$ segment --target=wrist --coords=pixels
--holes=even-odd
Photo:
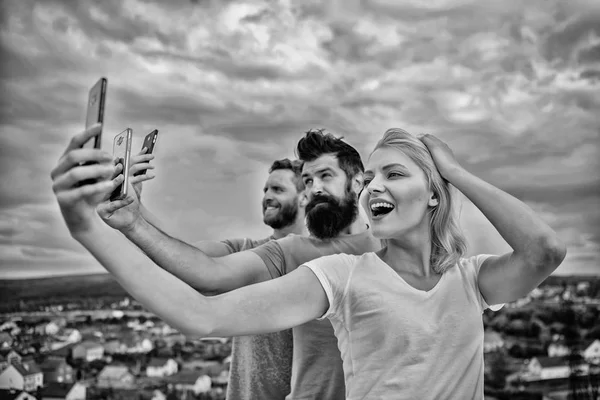
[[[141,212],[140,215],[135,219],[133,223],[121,229],[120,228],[121,233],[125,235],[130,240],[135,237],[139,235],[140,232],[147,228],[148,222],[144,218]]]
[[[87,241],[91,240],[91,238],[96,237],[98,233],[102,228],[104,224],[100,217],[96,215],[96,218],[92,217],[85,224],[81,224],[75,229],[70,227],[70,233],[73,238],[80,243],[84,244]]]
[[[451,183],[454,184],[455,181],[460,179],[460,177],[462,177],[466,171],[463,167],[458,164],[445,168],[443,171],[440,171],[442,177]]]

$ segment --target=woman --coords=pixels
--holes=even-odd
[[[481,315],[486,307],[519,299],[540,284],[564,259],[565,249],[553,230],[520,201],[469,173],[458,164],[449,148],[433,136],[426,135],[418,139],[399,129],[391,129],[386,132],[368,160],[361,202],[368,216],[374,235],[388,243],[380,252],[355,256],[341,254],[319,258],[282,277],[211,297],[202,296],[183,283],[169,276],[169,289],[155,295],[176,298],[179,291],[188,293],[191,300],[168,316],[186,336],[237,336],[279,331],[303,324],[315,318],[328,318],[333,325],[342,357],[347,399],[483,399],[483,327]],[[480,255],[464,259],[465,246],[452,210],[451,184],[456,187],[480,209],[512,248],[512,252],[499,256]],[[78,238],[103,262],[117,264],[118,258],[103,251],[99,235]],[[141,283],[148,278],[139,259]],[[101,231],[108,237],[114,233]]]

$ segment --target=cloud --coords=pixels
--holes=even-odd
[[[599,260],[598,159],[600,80],[598,25],[600,11],[594,1],[582,0],[571,2],[510,0],[499,5],[468,0],[412,1],[172,1],[60,1],[10,0],[2,3],[0,90],[5,94],[0,100],[0,244],[8,253],[0,256],[1,271],[9,275],[96,270],[100,267],[68,234],[54,200],[49,174],[71,136],[83,129],[88,90],[102,75],[109,79],[102,147],[110,153],[113,137],[127,127],[134,129],[134,150],[140,147],[143,136],[155,127],[161,131],[156,153],[156,179],[145,184],[143,201],[164,221],[169,231],[188,240],[268,235],[260,214],[261,189],[273,158],[294,157],[294,146],[301,135],[310,128],[324,128],[347,139],[366,157],[387,127],[400,127],[415,133],[432,132],[448,143],[464,166],[477,175],[529,203],[569,244],[569,256],[560,272],[586,271]],[[476,251],[504,251],[506,244],[478,211],[465,205],[462,219]]]

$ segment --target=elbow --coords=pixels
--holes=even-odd
[[[532,250],[530,256],[530,264],[545,271],[554,271],[562,262],[566,256],[567,252],[567,249],[564,243],[554,234],[541,237],[532,244]]]
[[[187,339],[199,339],[211,336],[212,330],[204,321],[199,323],[184,327],[179,331],[183,334]]]

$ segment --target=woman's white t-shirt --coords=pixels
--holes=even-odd
[[[489,307],[481,295],[477,282],[478,271],[489,254],[463,259],[444,273],[435,287],[428,291],[419,290],[411,286],[374,253],[367,253],[359,256],[342,254],[323,257],[304,264],[315,273],[326,293],[330,307],[321,318],[328,318],[333,325],[342,357],[346,384],[346,396],[348,400],[361,399],[457,399],[461,400],[483,399],[483,333],[482,311]]]

